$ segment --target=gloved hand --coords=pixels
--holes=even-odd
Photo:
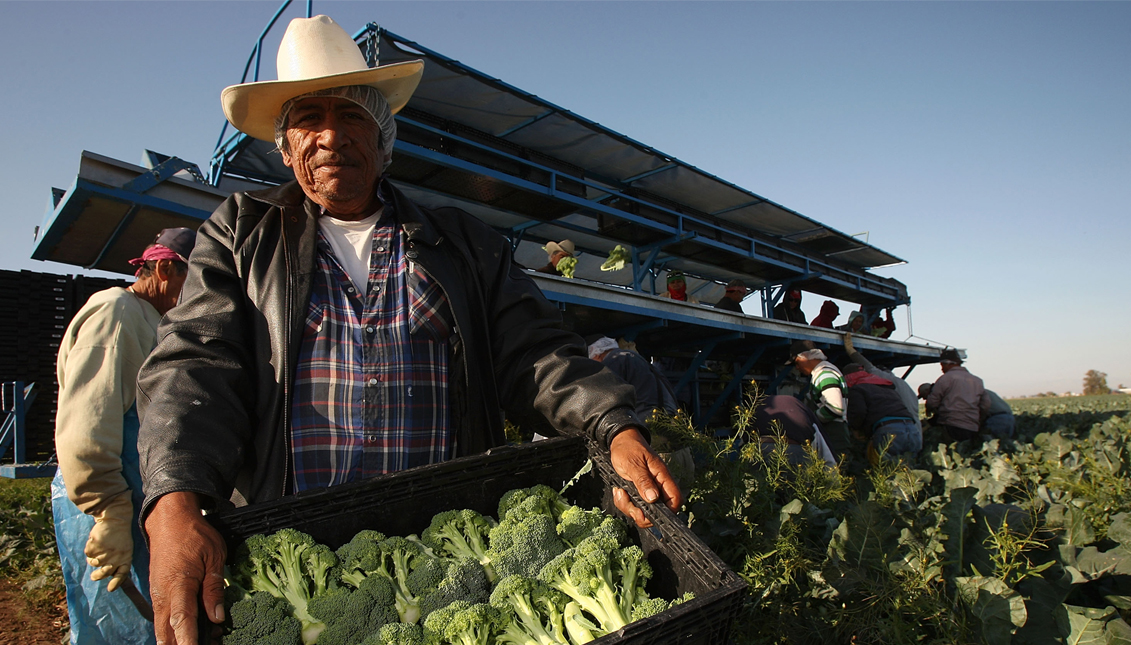
[[[115,591],[129,575],[133,550],[132,527],[132,503],[127,496],[119,496],[125,498],[115,502],[95,515],[95,522],[84,550],[88,563],[97,569],[91,573],[91,579],[97,581],[109,577],[108,591]]]

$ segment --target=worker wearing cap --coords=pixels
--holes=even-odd
[[[691,304],[699,304],[699,300],[687,293],[687,285],[685,276],[682,271],[676,270],[672,270],[668,272],[666,279],[666,291],[659,296],[678,301],[687,302]]]
[[[845,398],[847,387],[841,372],[812,341],[798,341],[792,342],[790,350],[790,362],[803,374],[810,378],[807,403],[816,415],[828,445],[835,454],[840,455],[848,454],[851,445],[847,429],[847,408]]]
[[[481,452],[505,443],[504,415],[538,413],[560,433],[591,438],[643,498],[678,510],[683,498],[669,472],[646,442],[644,422],[634,413],[633,389],[588,356],[582,339],[562,328],[560,314],[513,258],[510,242],[476,217],[454,207],[428,208],[414,202],[385,178],[398,130],[393,115],[405,105],[422,77],[424,61],[408,61],[370,68],[350,36],[327,16],[292,20],[279,47],[277,80],[226,87],[221,98],[228,121],[253,138],[274,142],[297,181],[273,188],[232,195],[200,228],[181,305],[163,322],[161,340],[139,376],[140,441],[146,496],[143,519],[152,550],[155,629],[164,643],[195,644],[198,602],[214,623],[223,621],[223,541],[201,514],[202,509],[265,502],[286,495]],[[620,488],[613,490],[614,504],[643,527],[651,524]]]
[[[187,271],[187,259],[194,245],[195,232],[186,227],[162,230],[154,242],[130,264],[137,266],[137,280],[127,288],[115,287],[93,294],[75,315],[60,342],[57,365],[59,389],[55,439],[59,465],[53,487],[53,512],[67,596],[72,638],[74,643],[154,643],[153,627],[139,619],[138,609],[121,593],[112,593],[128,581],[148,596],[148,554],[137,527],[142,498],[137,446],[138,420],[135,405],[137,374],[144,360],[155,345],[160,318],[176,305]]]
[[[805,324],[807,323],[806,316],[800,307],[802,300],[802,292],[797,289],[792,289],[787,292],[783,302],[778,304],[773,311],[773,318],[777,320],[782,320],[790,322]]]
[[[986,416],[991,406],[991,400],[986,394],[982,379],[972,374],[961,364],[963,362],[956,349],[948,348],[942,351],[940,357],[940,366],[943,373],[925,394],[925,408],[928,414],[934,414],[933,426],[941,428],[951,441],[969,440],[978,438],[982,418]],[[923,387],[919,393],[924,394]]]
[[[725,288],[724,294],[715,305],[715,307],[721,309],[738,313],[743,313],[741,303],[748,293],[747,287],[743,281],[739,279],[734,279],[729,282]]]
[[[563,272],[557,267],[562,259],[574,257],[576,251],[574,243],[567,239],[560,242],[561,243],[550,241],[544,248],[548,256],[548,264],[536,270],[537,272],[552,275],[563,276]]]

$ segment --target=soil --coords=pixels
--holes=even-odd
[[[61,592],[58,603],[46,603],[42,606],[36,606],[29,601],[18,585],[9,580],[0,578],[0,645],[59,645],[65,638],[64,626],[67,622],[66,602]]]

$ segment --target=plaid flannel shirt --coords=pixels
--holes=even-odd
[[[404,236],[391,211],[391,201],[385,201],[385,212],[374,233],[367,293],[359,295],[319,230],[313,289],[296,370],[291,428],[295,491],[349,482],[448,459],[453,452],[448,393],[449,338],[453,321],[443,290],[404,254]]]

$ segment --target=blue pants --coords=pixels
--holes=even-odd
[[[1000,439],[1011,438],[1014,434],[1014,427],[1015,419],[1013,415],[1008,413],[1001,413],[986,418],[983,424],[983,432],[987,433],[996,438]]]
[[[122,589],[110,593],[107,589],[109,579],[91,581],[90,575],[94,568],[87,564],[84,549],[95,520],[80,510],[68,499],[61,471],[57,471],[51,486],[56,537],[65,584],[70,624],[70,644],[75,645],[155,645],[154,626],[144,619]],[[149,597],[149,555],[140,531],[138,518],[143,499],[137,448],[138,416],[132,408],[123,419],[123,474],[129,487],[134,510],[133,525],[134,550],[131,568],[131,579],[144,596]]]
[[[916,454],[922,450],[922,435],[911,419],[888,422],[876,428],[872,437],[871,442],[876,452],[883,450],[884,446],[891,442],[885,454],[893,456],[907,453]]]

